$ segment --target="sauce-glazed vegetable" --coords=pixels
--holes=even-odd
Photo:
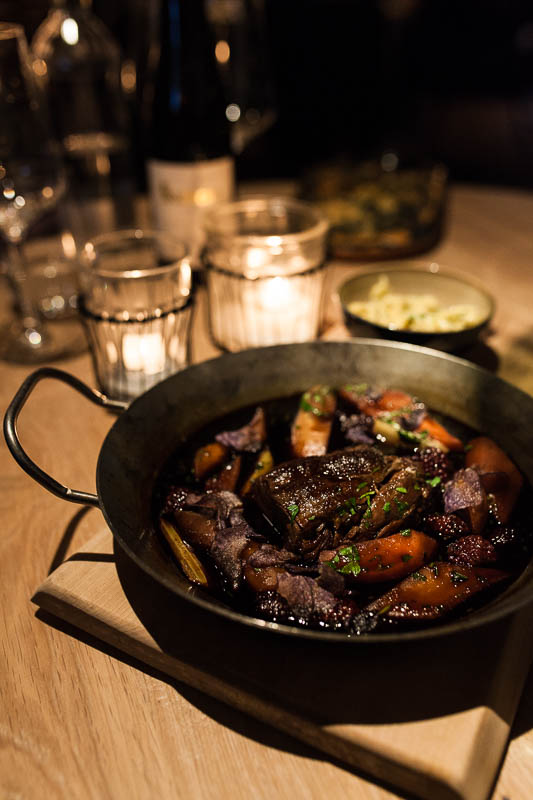
[[[178,566],[189,580],[215,593],[243,612],[275,622],[338,631],[353,635],[394,627],[407,629],[466,613],[489,599],[523,569],[531,554],[530,491],[516,466],[491,438],[474,434],[455,422],[438,418],[419,400],[396,388],[383,390],[356,381],[340,387],[313,386],[298,398],[274,401],[232,415],[200,432],[173,457],[161,475],[155,498],[155,516]]]

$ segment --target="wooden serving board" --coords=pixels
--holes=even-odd
[[[56,569],[38,589],[33,599],[37,605],[145,663],[315,747],[329,755],[399,790],[427,800],[487,800],[503,757],[511,725],[533,655],[533,639],[528,632],[533,618],[532,606],[510,619],[467,635],[437,638],[424,643],[407,643],[403,645],[314,643],[256,630],[221,619],[174,596],[140,571],[114,544],[106,527],[84,548]]]

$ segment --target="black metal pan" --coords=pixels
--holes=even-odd
[[[533,484],[533,398],[484,370],[462,359],[411,345],[362,339],[342,342],[317,342],[271,347],[231,354],[188,368],[152,388],[129,405],[111,401],[67,373],[47,367],[36,371],[25,380],[6,412],[4,430],[8,446],[21,467],[55,495],[72,502],[99,506],[120,547],[144,570],[164,586],[189,601],[245,625],[311,640],[346,642],[388,642],[421,639],[464,631],[509,615],[533,600],[533,562],[498,599],[464,618],[419,631],[370,634],[357,637],[280,625],[246,616],[189,584],[172,562],[152,523],[151,498],[158,471],[181,442],[195,431],[222,415],[249,405],[305,391],[312,384],[321,382],[337,385],[354,380],[401,388],[422,398],[432,408],[494,438]],[[66,488],[42,471],[23,450],[16,432],[16,418],[37,382],[50,377],[66,382],[98,405],[122,411],[106,437],[99,454],[96,477],[97,495]]]

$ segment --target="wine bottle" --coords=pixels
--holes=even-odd
[[[214,204],[231,200],[234,189],[234,165],[230,150],[223,89],[215,58],[215,46],[205,12],[203,0],[162,0],[160,15],[160,55],[155,80],[151,127],[151,151],[147,166],[148,181],[154,217],[157,226],[176,235],[189,245],[193,265],[197,264],[199,251],[202,243],[202,221],[205,210]]]

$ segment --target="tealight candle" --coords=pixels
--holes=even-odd
[[[159,373],[164,369],[166,358],[165,343],[160,333],[149,333],[145,334],[127,333],[123,336],[122,343],[122,356],[125,369],[135,371],[141,371],[148,375],[153,375]]]
[[[228,350],[239,350],[247,347],[306,341],[316,337],[319,325],[327,224],[320,212],[311,206],[289,199],[256,198],[218,207],[207,218],[207,243],[206,247],[210,324],[212,335],[218,345]]]

